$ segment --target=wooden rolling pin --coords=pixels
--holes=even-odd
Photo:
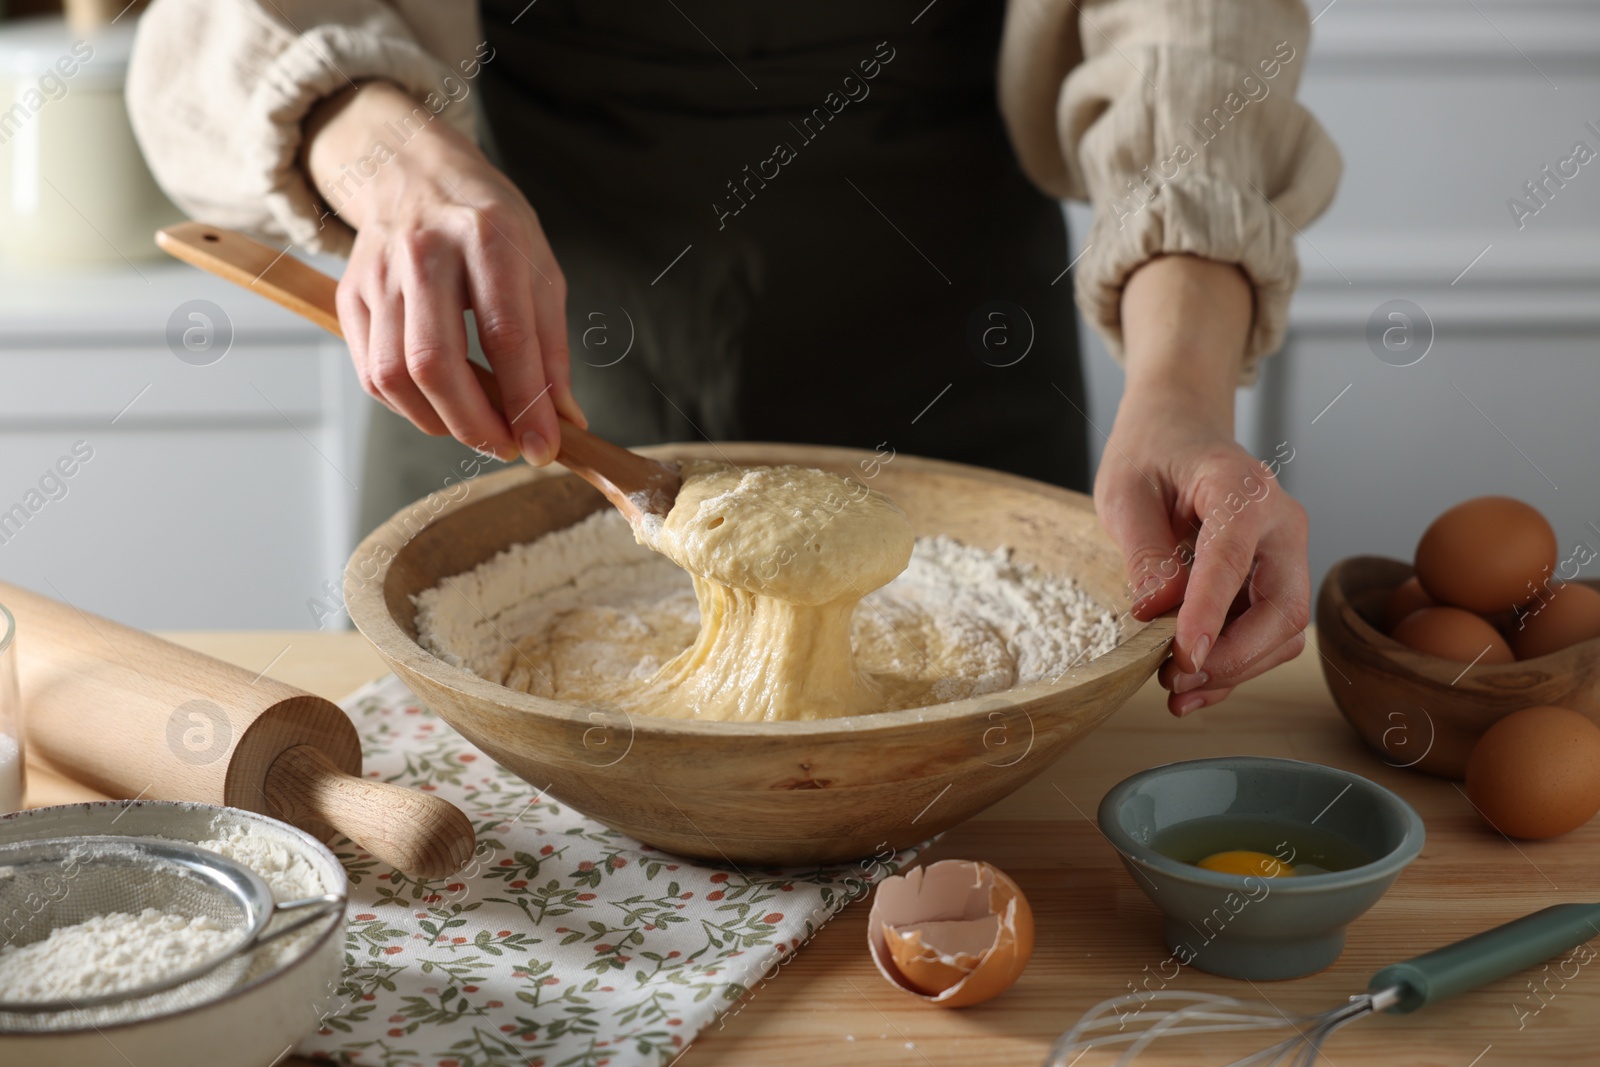
[[[231,806],[274,817],[321,836],[338,830],[370,854],[419,879],[442,878],[462,868],[475,850],[475,833],[465,814],[441,798],[361,777],[361,752],[356,729],[340,707],[320,697],[1,581],[0,598],[17,619],[17,655],[26,745],[55,769],[112,797],[194,801]]]

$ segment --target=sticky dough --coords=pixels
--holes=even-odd
[[[906,569],[915,539],[905,513],[882,493],[832,473],[789,466],[740,468],[706,461],[685,462],[682,488],[666,520],[636,528],[636,539],[671,559],[691,575],[700,612],[700,632],[689,647],[663,666],[641,695],[653,715],[726,721],[776,721],[852,715],[880,709],[885,703],[884,683],[857,668],[851,648],[851,619],[859,601]]]

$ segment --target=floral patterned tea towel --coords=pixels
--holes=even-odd
[[[465,870],[443,882],[419,883],[342,841],[334,845],[351,878],[345,976],[318,1031],[299,1046],[300,1054],[356,1065],[452,1067],[658,1067],[674,1060],[697,1034],[750,990],[773,978],[783,962],[843,907],[913,860],[916,848],[847,865],[784,870],[716,867],[655,850],[564,806],[497,765],[426,707],[393,675],[365,686],[342,703],[360,731],[367,775],[440,795],[467,812],[478,833],[478,850]]]

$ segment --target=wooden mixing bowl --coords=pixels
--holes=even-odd
[[[1587,641],[1542,657],[1498,665],[1467,665],[1422,653],[1401,644],[1382,632],[1381,621],[1389,592],[1414,574],[1412,564],[1381,557],[1349,557],[1328,571],[1319,593],[1316,612],[1318,646],[1322,655],[1323,672],[1337,706],[1371,748],[1391,764],[1455,779],[1464,778],[1468,755],[1480,735],[1503,716],[1533,705],[1555,705],[1577,711],[1600,724],[1600,639]]]
[[[453,503],[439,494],[404,510],[362,542],[347,566],[345,592],[350,617],[404,682],[463,735],[522,779],[614,829],[673,853],[735,863],[794,865],[843,861],[916,843],[959,823],[1020,787],[1117,710],[1164,660],[1176,625],[1170,616],[1143,624],[1125,615],[1120,646],[1049,680],[998,694],[916,709],[818,721],[750,724],[688,721],[599,711],[516,692],[446,663],[418,645],[412,596],[491,558],[503,549],[570,525],[607,504],[596,489],[560,469],[519,466],[475,480]],[[1011,547],[1019,559],[1074,576],[1101,603],[1121,613],[1129,606],[1121,554],[1099,525],[1088,497],[1039,482],[968,466],[898,455],[878,469],[873,452],[815,446],[730,443],[640,449],[661,459],[709,458],[744,464],[797,464],[852,475],[898,502],[918,535],[940,533],[983,548]]]

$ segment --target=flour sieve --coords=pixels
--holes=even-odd
[[[15,968],[20,954],[0,954],[0,1030],[55,1030],[121,1022],[202,1002],[227,991],[243,978],[254,949],[301,929],[344,906],[344,896],[333,894],[275,904],[270,888],[254,871],[218,854],[185,843],[151,838],[91,836],[27,841],[0,847],[0,943],[20,950],[49,938],[52,933],[102,916],[137,915],[149,909],[186,921],[197,920],[215,935],[203,955],[148,961],[153,978],[72,997],[46,977],[51,994],[39,997],[32,989],[18,997],[7,978],[8,961]],[[307,913],[272,927],[274,916],[292,912]]]

